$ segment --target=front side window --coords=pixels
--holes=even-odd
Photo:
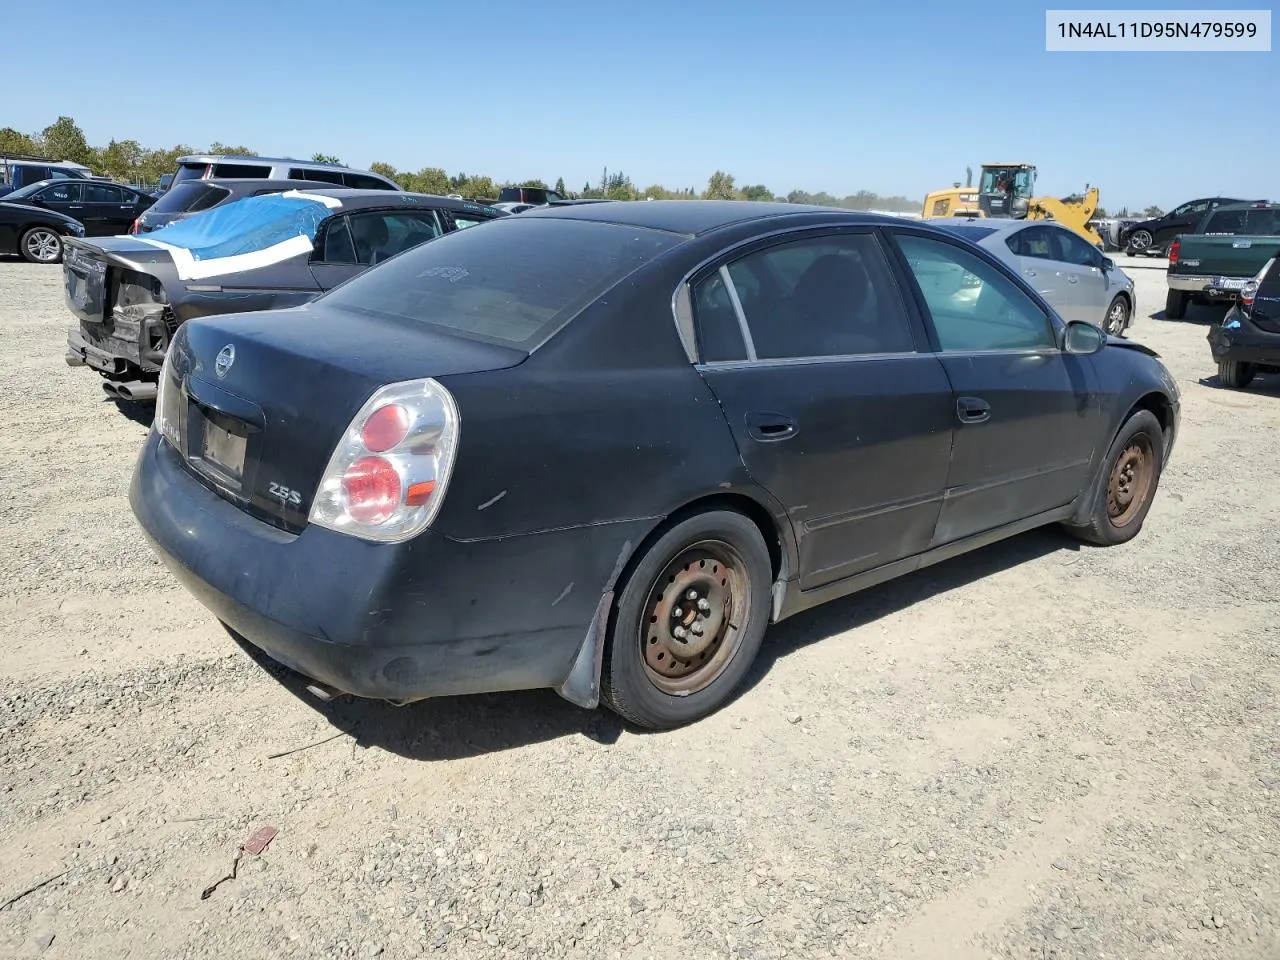
[[[915,347],[907,317],[880,243],[872,233],[801,239],[757,250],[731,263],[727,269],[758,359],[793,359],[912,352]],[[712,348],[703,359],[733,359],[738,346],[729,323],[738,319],[722,277],[712,275],[700,283],[694,295],[695,318],[701,328],[699,340]]]
[[[949,352],[1043,349],[1056,347],[1051,321],[1036,303],[998,270],[977,256],[953,244],[914,235],[899,235],[897,239],[926,303],[942,349]]]
[[[1064,229],[1052,228],[1062,249],[1062,258],[1064,262],[1082,266],[1091,267],[1100,266],[1100,255],[1096,248],[1074,233]]]
[[[266,166],[237,163],[224,163],[217,163],[214,168],[214,176],[225,179],[238,178],[267,178],[270,174],[270,167]]]

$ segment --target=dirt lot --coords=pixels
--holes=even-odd
[[[437,701],[400,708],[364,703],[322,704],[301,693],[296,678],[256,663],[158,566],[136,531],[126,503],[127,482],[150,412],[127,416],[103,395],[94,374],[64,366],[59,270],[0,261],[2,364],[0,630],[5,638],[0,723],[0,904],[50,876],[58,878],[0,911],[0,957],[341,957],[822,958],[1273,958],[1280,956],[1280,583],[1279,384],[1262,382],[1243,394],[1217,387],[1199,311],[1184,322],[1163,321],[1163,261],[1144,262],[1135,337],[1160,349],[1184,390],[1183,432],[1143,535],[1125,548],[1087,549],[1054,531],[1035,532],[789,621],[772,632],[749,693],[716,717],[674,734],[644,735],[543,693]],[[263,823],[279,828],[275,840],[202,901],[200,892],[231,870],[236,847]]]

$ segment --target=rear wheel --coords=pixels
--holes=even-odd
[[[1105,329],[1108,334],[1115,336],[1122,336],[1128,325],[1130,308],[1124,296],[1117,296],[1111,303],[1108,309],[1105,320]]]
[[[1183,319],[1185,315],[1189,299],[1188,294],[1183,291],[1170,289],[1167,293],[1165,314],[1167,319]]]
[[[1112,444],[1103,463],[1104,476],[1095,494],[1087,521],[1082,525],[1069,527],[1072,532],[1085,541],[1104,546],[1116,545],[1133,539],[1140,531],[1154,499],[1163,467],[1163,431],[1157,418],[1148,410],[1137,410],[1124,424]]]
[[[733,511],[709,511],[681,521],[663,534],[636,564],[619,593],[609,631],[602,680],[602,697],[607,706],[629,721],[650,729],[671,729],[700,719],[726,704],[740,686],[756,656],[768,624],[771,569],[768,547],[754,522]]]
[[[1253,364],[1237,361],[1218,361],[1218,376],[1221,384],[1225,387],[1239,389],[1247,387],[1252,381],[1256,374],[1256,368]]]
[[[1150,232],[1144,229],[1140,229],[1135,231],[1128,237],[1127,250],[1130,254],[1143,254],[1147,253],[1152,243],[1153,238]]]
[[[55,229],[42,226],[29,228],[22,236],[19,247],[22,256],[29,262],[51,264],[60,262],[62,255],[62,241]]]

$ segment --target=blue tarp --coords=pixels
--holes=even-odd
[[[245,198],[178,221],[138,238],[187,250],[194,261],[207,261],[263,251],[296,237],[304,237],[313,243],[319,224],[333,212],[327,204],[340,205],[336,198],[281,194],[270,194]]]

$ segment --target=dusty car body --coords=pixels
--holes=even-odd
[[[776,203],[657,201],[541,208],[421,245],[304,306],[258,314],[199,318],[180,327],[166,360],[154,425],[136,464],[129,500],[142,529],[173,574],[230,629],[326,691],[402,702],[432,696],[546,687],[587,708],[602,702],[642,726],[668,729],[715,711],[741,688],[768,623],[1045,523],[1063,523],[1091,543],[1120,544],[1138,535],[1179,428],[1178,387],[1152,351],[1082,322],[1065,322],[1021,276],[991,254],[936,227],[895,218]]]
[[[304,303],[397,253],[448,232],[506,215],[482,205],[399,191],[320,188],[249,197],[143,235],[91,240],[71,240],[64,261],[64,298],[76,321],[67,335],[66,363],[90,368],[103,376],[106,393],[128,400],[153,400],[156,381],[168,344],[179,326],[194,317],[286,307]]]

